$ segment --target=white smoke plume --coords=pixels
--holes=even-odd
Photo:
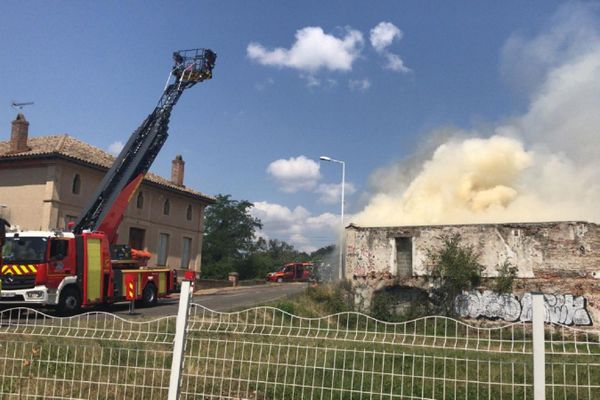
[[[521,54],[520,63],[527,67],[527,50],[551,39],[563,44],[544,49],[548,54],[534,53],[537,71],[544,71],[541,81],[531,90],[527,113],[495,126],[491,135],[473,133],[456,130],[456,135],[440,145],[416,168],[412,162],[408,167],[402,164],[375,172],[377,190],[363,211],[354,216],[352,222],[363,226],[550,221],[565,220],[582,220],[600,222],[600,161],[598,149],[600,145],[600,40],[597,7],[570,3],[557,12],[550,30],[530,40],[512,37],[503,51],[504,58],[515,59],[515,54]],[[399,172],[412,172],[413,175],[400,176]]]

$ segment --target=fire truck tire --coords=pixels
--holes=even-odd
[[[81,306],[81,296],[79,292],[76,288],[72,287],[67,287],[61,292],[57,310],[59,315],[65,316],[72,315],[76,313],[80,310]]]
[[[158,299],[156,286],[153,284],[147,284],[142,293],[142,300],[141,298],[142,305],[147,307],[156,305]]]
[[[280,283],[284,282],[283,281],[283,278],[279,277],[281,278],[277,278],[277,282]]]

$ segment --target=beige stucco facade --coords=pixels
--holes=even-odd
[[[65,228],[68,222],[77,218],[94,193],[104,174],[107,169],[88,165],[59,157],[50,157],[43,159],[3,160],[0,164],[0,203],[7,206],[0,211],[14,225],[18,225],[21,229],[42,230]],[[172,268],[183,268],[184,246],[189,249],[189,269],[200,270],[203,226],[202,225],[204,208],[209,202],[185,191],[170,188],[145,180],[138,191],[133,196],[118,232],[118,244],[130,244],[131,227],[143,230],[143,247],[152,253],[151,265],[157,265],[157,257],[160,235],[168,235],[166,265]],[[79,193],[74,193],[73,184],[77,174],[80,181]],[[168,216],[164,214],[164,206],[167,199],[170,204]],[[144,203],[138,208],[138,196],[141,191]],[[191,214],[187,211],[191,206]]]

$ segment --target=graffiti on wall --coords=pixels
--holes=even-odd
[[[565,295],[555,294],[544,294],[545,316],[545,322],[558,323],[568,325],[591,325],[592,323],[590,316],[586,308],[586,299],[582,296],[574,296],[569,294]],[[532,305],[532,297],[530,293],[526,293],[521,300],[522,312],[520,317],[521,321],[531,321]]]
[[[501,294],[487,290],[481,293],[476,291],[465,293],[457,296],[455,300],[455,310],[458,315],[462,317],[468,317],[473,318],[484,317],[492,319],[501,319],[509,321],[517,321],[521,314],[521,305],[515,296],[508,294]]]
[[[532,297],[531,293],[524,294],[520,301],[513,294],[501,294],[487,290],[483,292],[476,291],[463,293],[455,298],[455,312],[462,317],[477,318],[502,319],[510,322],[519,321],[532,321]],[[544,303],[545,309],[544,316],[546,322],[557,323],[568,325],[591,325],[592,321],[586,307],[586,299],[582,296],[574,296],[570,294],[544,294]]]

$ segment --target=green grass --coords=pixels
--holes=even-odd
[[[531,354],[516,354],[375,343],[368,341],[331,340],[291,335],[280,336],[223,332],[208,332],[200,330],[191,333],[188,344],[188,354],[183,387],[200,388],[207,395],[218,397],[233,393],[264,399],[340,398],[355,399],[420,398],[458,399],[467,398],[522,399],[533,398],[533,367]],[[547,356],[547,382],[557,386],[548,386],[548,398],[565,399],[596,399],[596,391],[592,388],[600,388],[600,367],[597,355]],[[184,390],[185,398],[195,398],[193,392]]]
[[[346,288],[325,285],[312,287],[299,297],[269,304],[286,312],[265,308],[231,314],[207,313],[191,316],[182,381],[182,399],[216,399],[220,398],[253,399],[368,399],[373,400],[415,398],[458,399],[530,399],[533,395],[533,369],[530,345],[514,348],[515,354],[505,352],[508,339],[530,341],[530,330],[495,330],[486,335],[451,320],[431,318],[402,325],[387,324],[356,314],[343,312],[350,310]],[[82,320],[69,326],[55,327],[43,331],[26,327],[2,328],[0,335],[0,399],[37,398],[166,399],[172,353],[173,323],[168,321],[147,325],[128,325],[116,320]],[[600,385],[600,355],[547,355],[547,365],[548,399],[595,399]],[[587,351],[584,345],[570,346],[571,351]],[[548,333],[548,337],[557,340],[567,338]],[[319,318],[341,312],[337,317]],[[399,326],[405,327],[400,331],[393,331]]]
[[[266,303],[265,305],[274,307],[297,316],[312,318],[319,317],[352,310],[351,301],[352,303],[351,295],[349,288],[343,285],[326,285],[310,285],[305,292],[299,295],[287,299]]]
[[[137,398],[137,393],[148,398],[161,392],[164,396],[154,398],[165,398],[168,385],[168,376],[172,354],[171,346],[163,344],[146,344],[108,340],[65,338],[31,337],[22,336],[17,340],[0,335],[0,398],[36,398],[43,399],[55,396],[66,398],[100,398],[104,399]],[[131,384],[138,383],[136,388]]]

